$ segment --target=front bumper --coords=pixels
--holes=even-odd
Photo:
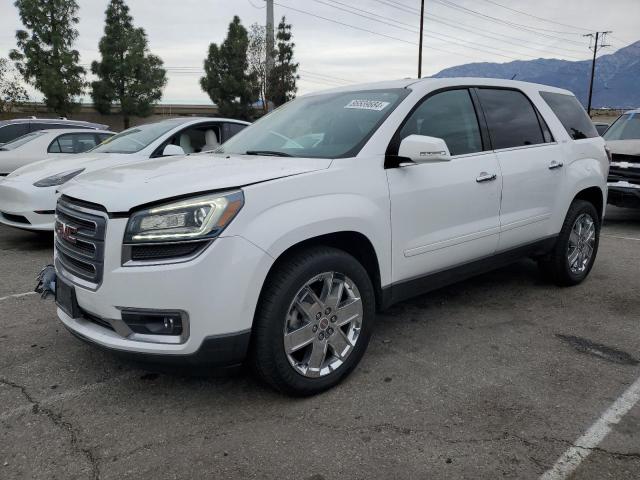
[[[608,203],[619,207],[630,208],[640,208],[640,185],[631,183],[624,181],[620,181],[616,182],[608,182]]]
[[[55,220],[54,214],[56,199],[55,187],[39,188],[27,183],[8,179],[0,183],[0,223],[17,228],[35,231],[53,231]]]
[[[196,258],[182,263],[128,266],[121,266],[122,242],[127,219],[111,218],[106,229],[104,267],[101,283],[93,288],[84,286],[56,264],[56,273],[75,285],[75,291],[78,307],[89,315],[72,318],[59,308],[58,315],[64,326],[77,336],[101,347],[153,361],[185,363],[207,363],[217,365],[237,363],[246,355],[251,327],[262,284],[273,262],[270,256],[250,242],[239,236],[218,238]],[[146,338],[142,335],[127,335],[104,326],[104,320],[122,320],[122,309],[183,311],[188,315],[189,323],[188,337],[178,339],[167,336],[167,342],[160,343],[157,338]]]

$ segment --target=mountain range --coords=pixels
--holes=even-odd
[[[591,60],[573,61],[540,58],[528,61],[514,61],[506,63],[471,63],[448,68],[437,73],[434,77],[477,77],[510,79],[512,78],[564,88],[573,92],[583,104],[587,104]],[[592,105],[595,108],[631,108],[640,106],[640,40],[611,54],[603,55],[597,58]]]

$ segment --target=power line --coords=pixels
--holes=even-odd
[[[325,17],[289,6],[274,2],[278,6],[307,15],[337,24],[376,35],[379,36],[398,41],[411,45],[419,45],[415,42],[397,37],[378,32],[336,20]],[[457,52],[455,52],[432,46],[431,49],[447,53],[462,56],[473,59],[476,58]]]
[[[523,30],[557,41],[561,41],[578,45],[583,46],[581,43],[563,38],[535,31],[536,30],[540,30],[544,31],[546,29],[542,29],[528,26],[491,16],[468,8],[446,0],[432,0],[432,1],[449,8],[461,11],[467,14],[483,18],[488,21],[510,27],[519,30]]]
[[[592,101],[593,87],[595,70],[597,50],[600,48],[608,47],[609,45],[605,43],[607,35],[613,32],[609,31],[603,31],[599,32],[597,32],[583,35],[586,37],[589,37],[593,43],[593,45],[589,47],[593,49],[593,56],[591,70],[589,89],[588,102],[587,112],[590,116]]]
[[[432,38],[445,41],[466,48],[471,48],[475,51],[481,51],[488,54],[495,55],[514,60],[519,58],[512,55],[528,56],[531,58],[538,58],[532,55],[514,52],[506,50],[493,46],[475,42],[471,42],[454,36],[441,33],[423,33],[423,35]],[[318,3],[349,13],[353,15],[406,31],[417,34],[420,32],[415,29],[411,29],[390,23],[386,21],[377,19],[370,16],[351,11],[336,5],[332,5],[322,0],[312,0]],[[486,50],[487,48],[498,51],[496,52]],[[470,43],[471,46],[465,45]]]
[[[585,28],[559,22],[549,19],[541,17],[506,6],[497,2],[493,0],[482,0],[484,1],[500,7],[520,14],[546,22],[558,25],[585,31],[591,31]],[[581,35],[578,33],[574,33],[566,32],[569,34]]]
[[[480,32],[487,32],[487,30],[473,26],[473,30],[461,26],[457,24],[449,23],[453,20],[426,12],[425,16],[440,22],[452,28],[458,29],[489,38],[495,39],[495,35],[520,42],[524,42],[529,45],[537,45],[544,48],[545,50],[511,42],[506,42],[516,46],[520,46],[524,48],[539,50],[542,53],[548,53],[554,55],[562,55],[566,57],[572,58],[577,60],[577,58],[568,56],[564,53],[557,53],[551,52],[545,49],[551,49],[581,54],[583,52],[573,49],[569,49],[565,47],[553,46],[531,41],[527,39],[519,38],[504,34],[491,31],[491,35],[484,34]],[[412,15],[416,15],[420,12],[416,9],[410,10],[412,7],[407,6],[404,8],[398,3],[391,0],[373,0],[378,3]],[[528,32],[530,33],[537,34],[537,32]],[[504,42],[501,38],[499,40]]]

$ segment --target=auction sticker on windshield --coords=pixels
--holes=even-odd
[[[370,110],[381,111],[390,104],[390,102],[372,100],[354,99],[343,108],[352,109]]]

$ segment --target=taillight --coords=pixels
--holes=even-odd
[[[609,163],[613,162],[612,161],[612,155],[611,150],[607,147],[605,145],[604,149],[606,153]]]

